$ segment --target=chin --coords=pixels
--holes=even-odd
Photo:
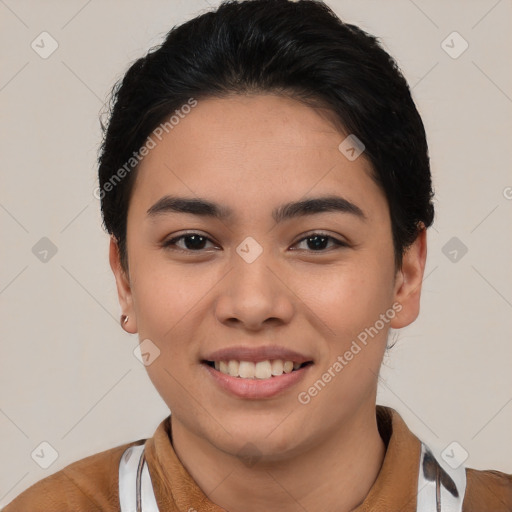
[[[290,454],[297,449],[300,439],[299,435],[304,433],[291,427],[291,425],[284,425],[283,419],[287,415],[283,415],[278,418],[269,418],[259,422],[254,420],[249,424],[241,425],[237,423],[236,425],[225,424],[225,429],[233,435],[230,435],[224,432],[222,439],[218,439],[217,448],[230,454],[242,457],[253,458],[270,461],[280,460]]]

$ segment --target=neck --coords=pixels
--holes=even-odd
[[[361,409],[348,425],[340,425],[332,434],[321,442],[293,457],[277,461],[259,461],[250,467],[237,457],[229,455],[188,431],[174,417],[172,421],[173,443],[176,454],[197,484],[212,501],[229,512],[254,512],[264,510],[271,512],[283,512],[303,510],[329,512],[350,512],[363,502],[376,479],[381,467],[386,448],[377,428],[375,404]]]

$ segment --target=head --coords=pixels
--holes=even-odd
[[[417,317],[426,252],[425,230],[433,222],[432,189],[425,130],[402,73],[373,36],[339,20],[325,4],[316,1],[252,0],[226,3],[171,30],[162,44],[134,63],[114,89],[110,116],[100,156],[99,193],[105,228],[111,235],[110,257],[123,313],[130,317],[124,328],[160,353],[147,367],[149,376],[174,415],[172,421],[227,453],[237,453],[248,441],[273,458],[302,450],[357,418],[357,412],[374,406],[378,377],[389,329],[407,326]],[[302,367],[282,379],[289,383],[281,389],[272,376],[263,395],[249,380],[235,392],[214,367],[227,360],[270,361],[289,358]]]

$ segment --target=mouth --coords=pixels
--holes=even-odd
[[[203,360],[202,363],[217,371],[222,374],[232,377],[242,379],[264,380],[271,379],[295,372],[313,364],[313,361],[307,361],[303,362],[290,360],[277,359],[258,361],[249,361],[230,359],[232,360]]]
[[[306,377],[315,362],[311,357],[278,345],[253,346],[245,345],[228,347],[203,355],[199,362],[214,386],[232,397],[254,400],[274,398],[295,386]]]

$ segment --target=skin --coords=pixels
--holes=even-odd
[[[158,346],[161,355],[147,367],[149,377],[172,412],[172,443],[179,458],[209,499],[231,512],[316,510],[341,512],[353,510],[363,501],[379,473],[386,449],[377,429],[375,413],[377,377],[386,346],[389,326],[398,329],[416,320],[426,256],[425,229],[405,254],[400,271],[395,269],[390,216],[385,195],[371,177],[371,168],[364,155],[351,162],[337,149],[344,137],[324,112],[283,96],[264,94],[204,99],[149,152],[140,165],[128,212],[127,235],[129,271],[122,270],[115,238],[110,239],[110,258],[122,310],[130,319],[123,327]],[[241,399],[222,391],[200,363],[201,357],[214,350],[234,345],[278,345],[303,353],[315,361],[302,381],[277,396],[258,400]],[[298,393],[308,389],[351,345],[359,333],[376,322],[396,302],[402,309],[306,406],[297,401]],[[275,223],[271,216],[272,209],[286,202],[336,193],[362,209],[367,219],[343,212],[324,212]],[[146,211],[165,194],[204,198],[231,207],[235,216],[227,221],[173,212],[151,220]],[[183,239],[173,248],[162,248],[162,243],[189,230],[209,238],[198,252]],[[235,250],[250,235],[264,250],[250,265]],[[319,231],[349,244],[339,248],[331,242],[319,251],[305,237]],[[238,452],[256,456],[250,464]]]

